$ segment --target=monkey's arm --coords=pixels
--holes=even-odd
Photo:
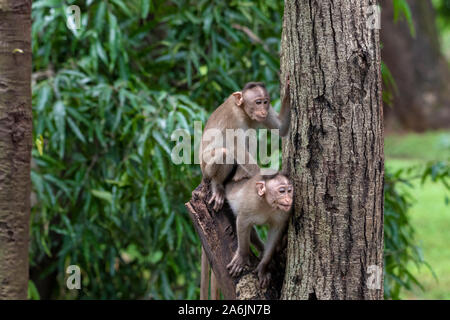
[[[264,288],[267,287],[270,280],[270,273],[267,272],[267,267],[272,257],[275,250],[276,246],[280,239],[284,228],[284,224],[280,226],[271,226],[268,232],[268,237],[267,239],[263,256],[260,262],[257,267],[256,271],[257,271],[261,286]]]
[[[238,215],[236,221],[237,233],[238,243],[238,247],[231,261],[227,266],[231,276],[236,277],[242,272],[244,267],[248,265],[249,259],[249,254],[250,236],[253,225],[239,214]]]
[[[291,112],[291,105],[290,101],[289,84],[286,89],[281,108],[280,112],[279,117],[282,123],[281,122],[280,135],[285,137],[288,133],[290,124]]]
[[[273,129],[280,129],[280,136],[286,136],[289,130],[290,122],[291,109],[290,105],[290,101],[289,86],[287,86],[285,94],[282,103],[282,104],[279,116],[276,112],[272,107],[269,108],[269,112],[267,117],[264,123],[268,128]]]

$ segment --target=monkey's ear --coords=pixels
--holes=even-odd
[[[256,187],[258,195],[261,197],[265,194],[266,189],[265,186],[265,182],[263,181],[257,181],[256,183]]]
[[[243,103],[243,97],[242,92],[238,91],[239,92],[235,92],[231,94],[235,97],[236,103],[237,106],[241,106]]]

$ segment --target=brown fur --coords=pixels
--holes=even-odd
[[[285,98],[282,104],[282,108],[279,117],[270,104],[270,99],[264,86],[259,83],[248,83],[244,92],[236,92],[229,96],[211,115],[206,124],[204,133],[211,129],[217,129],[223,137],[221,146],[213,139],[207,139],[203,134],[200,150],[200,165],[204,180],[211,180],[212,194],[209,203],[214,203],[214,210],[218,210],[222,207],[224,199],[224,188],[223,184],[233,170],[235,164],[225,164],[226,156],[236,159],[236,147],[233,154],[227,149],[225,135],[227,129],[243,129],[244,131],[248,129],[255,129],[264,126],[271,129],[280,129],[280,135],[284,136],[288,133],[290,118],[290,108],[289,93],[285,94]],[[245,156],[246,161],[245,164],[239,164],[237,169],[233,177],[234,182],[255,175],[259,170],[258,165],[250,163],[251,156],[246,145]],[[214,159],[211,163],[207,163],[206,158]],[[222,162],[218,164],[218,159]]]
[[[267,177],[257,174],[251,178],[235,182],[229,182],[226,186],[226,197],[236,217],[238,242],[238,248],[232,260],[227,267],[233,277],[240,274],[245,266],[249,263],[250,242],[255,243],[261,240],[255,238],[256,232],[252,226],[256,225],[269,224],[268,238],[261,261],[257,268],[259,278],[262,287],[266,287],[270,279],[270,275],[267,271],[267,266],[271,259],[276,246],[281,236],[289,216],[292,204],[292,185],[286,176],[278,174]],[[280,188],[285,188],[285,193],[280,193]],[[281,204],[285,205],[285,210],[281,209]]]

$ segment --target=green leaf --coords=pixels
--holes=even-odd
[[[169,156],[171,155],[171,150],[169,146],[165,140],[161,135],[159,132],[155,131],[152,134],[153,137]]]
[[[60,151],[59,154],[61,158],[64,156],[65,142],[65,121],[66,111],[64,103],[60,100],[54,104],[53,111],[53,113],[57,129],[59,136]]]
[[[31,280],[29,280],[28,283],[28,300],[40,300],[40,296],[38,291],[33,281]]]
[[[118,53],[117,34],[118,30],[117,18],[110,12],[108,12],[109,32],[109,38],[108,43],[109,45],[110,61],[109,69],[110,73],[113,69],[118,55]]]
[[[95,28],[99,34],[100,33],[104,30],[103,29],[104,24],[106,17],[106,8],[107,2],[103,1],[101,1],[98,6],[95,17]]]
[[[154,264],[158,263],[162,258],[163,256],[163,252],[159,250],[155,251],[152,255],[151,253],[150,259],[150,262]]]
[[[208,66],[206,65],[202,65],[199,69],[200,74],[203,76],[205,76],[208,72]]]
[[[416,34],[411,12],[409,5],[406,0],[393,0],[394,16],[394,21],[397,22],[400,16],[400,14],[402,14],[406,20],[412,36],[415,37]]]
[[[168,198],[166,192],[161,184],[159,185],[158,186],[158,193],[162,203],[163,209],[166,214],[169,214],[170,210],[170,207]],[[167,232],[167,231],[165,228],[164,230]],[[164,232],[161,234],[165,234]]]
[[[95,44],[97,52],[97,53],[99,57],[105,64],[106,65],[108,65],[108,59],[106,54],[100,42],[98,41],[96,41]]]
[[[39,135],[39,136],[36,140],[36,146],[41,157],[43,154],[43,152],[44,140],[42,136],[43,135]]]
[[[85,137],[84,137],[79,128],[73,120],[69,117],[68,116],[67,121],[72,130],[80,141],[84,143],[86,143]]]
[[[49,86],[45,85],[38,91],[38,102],[36,106],[36,108],[39,113],[44,111],[45,106],[49,100],[51,93],[51,89]]]
[[[124,13],[129,17],[133,17],[133,16],[132,12],[128,9],[127,5],[124,3],[127,3],[120,0],[109,0],[113,3],[118,7],[120,8],[123,13]]]
[[[149,0],[141,0],[141,18],[144,19],[148,16],[150,9],[151,1]]]
[[[155,159],[158,170],[160,173],[162,181],[167,181],[167,176],[164,164],[164,160],[160,149],[161,148],[155,147],[154,152],[155,150]]]
[[[106,201],[112,204],[113,200],[112,199],[112,195],[110,192],[101,190],[91,190],[92,195],[98,198]]]

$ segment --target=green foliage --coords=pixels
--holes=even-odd
[[[43,135],[45,144],[42,156],[33,151],[36,167],[32,174],[33,185],[38,198],[38,204],[33,210],[32,225],[33,239],[31,252],[33,265],[39,265],[47,254],[52,259],[48,269],[63,275],[67,265],[78,264],[83,271],[83,289],[80,298],[194,298],[196,288],[198,252],[198,242],[183,206],[192,189],[192,185],[199,182],[199,173],[186,165],[176,167],[170,164],[170,136],[174,128],[181,128],[194,121],[205,121],[205,111],[188,97],[164,90],[153,90],[143,65],[140,46],[144,46],[142,40],[150,29],[140,27],[139,18],[132,18],[140,11],[136,1],[127,6],[118,1],[94,3],[81,9],[90,14],[83,17],[83,28],[74,35],[65,27],[64,6],[47,1],[34,1],[33,6],[33,33],[35,57],[34,70],[50,69],[53,75],[34,84],[33,93],[35,118],[34,127],[36,137]]]
[[[382,61],[381,64],[381,71],[384,88],[384,89],[382,93],[383,102],[384,102],[390,106],[392,106],[394,97],[398,92],[398,88],[396,84],[395,80],[386,64]]]
[[[400,177],[404,169],[400,169],[392,174],[387,171],[385,175],[385,222],[384,226],[385,242],[384,262],[385,266],[385,280],[384,284],[385,296],[394,299],[399,299],[401,288],[411,289],[411,283],[420,284],[417,280],[411,273],[408,267],[408,262],[413,261],[419,265],[424,263],[422,252],[416,244],[414,236],[415,234],[409,220],[408,211],[411,205],[412,197],[408,191],[401,190],[398,185],[403,184],[411,187],[409,180]]]
[[[410,210],[411,222],[416,231],[416,237],[420,242],[426,261],[432,268],[431,270],[425,266],[420,268],[411,268],[412,273],[418,278],[425,289],[423,290],[414,287],[412,291],[403,291],[402,298],[423,299],[450,299],[450,275],[448,271],[450,268],[450,250],[448,250],[448,243],[450,243],[450,235],[448,231],[450,228],[450,221],[449,216],[450,210],[448,201],[450,194],[447,188],[442,184],[437,184],[431,181],[431,180],[421,184],[418,178],[414,183],[414,189],[410,191],[414,194],[416,200]],[[399,162],[405,162],[405,160],[399,160]]]
[[[165,1],[67,1],[39,0],[33,2],[33,30],[34,80],[33,91],[35,148],[32,181],[38,200],[33,209],[31,254],[32,268],[44,269],[40,276],[58,273],[59,287],[53,288],[52,297],[73,297],[64,288],[65,268],[71,264],[79,265],[83,272],[81,291],[77,298],[194,298],[198,296],[199,273],[199,242],[184,206],[194,188],[200,181],[199,167],[194,165],[173,165],[169,154],[173,145],[169,135],[177,128],[184,128],[193,133],[193,121],[206,121],[206,108],[212,110],[231,92],[250,79],[264,79],[273,92],[278,88],[277,73],[282,4],[277,1],[244,2],[174,1],[169,4]],[[79,5],[82,13],[81,30],[69,30],[66,26],[66,7],[70,4]],[[258,38],[251,39],[241,26],[249,27]]]
[[[439,37],[439,41],[441,46],[441,50],[447,58],[447,62],[450,62],[450,0],[432,0],[435,9],[436,15],[436,23]]]
[[[436,131],[419,134],[414,133],[390,135],[385,138],[385,149],[387,173],[385,177],[385,241],[386,249],[385,261],[386,269],[385,292],[393,298],[397,298],[406,296],[413,298],[445,298],[446,284],[450,279],[447,275],[449,260],[445,251],[448,236],[445,232],[447,222],[449,181],[450,175],[450,133],[446,131]],[[406,231],[407,237],[402,237],[397,230],[405,224],[409,226],[401,228]],[[420,279],[420,286],[415,283],[416,279]],[[400,292],[400,288],[412,289]],[[423,251],[417,244],[419,240]],[[397,261],[401,256],[404,261]],[[423,263],[424,256],[428,263]],[[424,273],[421,266],[425,267]],[[390,222],[395,222],[395,226]],[[416,228],[417,232],[412,227]]]
[[[432,1],[437,14],[437,23],[440,29],[450,29],[450,0],[434,0]]]
[[[33,53],[34,65],[33,86],[34,140],[32,182],[38,203],[33,207],[31,226],[32,238],[30,254],[33,270],[39,270],[35,282],[47,276],[57,275],[58,286],[51,288],[53,298],[109,299],[142,298],[169,299],[198,297],[200,245],[184,206],[194,188],[201,181],[198,165],[173,165],[169,152],[174,144],[169,137],[175,128],[184,128],[193,133],[193,121],[206,121],[208,112],[219,105],[228,94],[250,80],[264,81],[273,97],[278,96],[279,44],[281,33],[282,1],[198,1],[178,0],[169,2],[161,0],[64,1],[36,0],[33,4]],[[396,235],[408,235],[412,233],[407,217],[408,197],[396,189],[396,182],[388,180],[386,192],[387,251],[387,273],[404,281],[405,270],[398,272],[395,266],[412,260],[419,261],[414,243]],[[82,269],[82,289],[76,297],[64,288],[65,269],[73,263]],[[81,30],[69,30],[66,26],[66,7],[71,4],[79,5],[82,13]],[[394,297],[398,289],[391,284],[386,297]],[[29,296],[40,298],[33,284]]]
[[[411,290],[414,284],[423,290],[424,289],[419,280],[415,277],[411,271],[412,264],[418,268],[422,265],[427,266],[432,271],[431,267],[425,262],[422,250],[417,244],[415,235],[415,231],[411,224],[410,218],[408,213],[414,201],[411,191],[414,187],[413,182],[419,180],[423,184],[428,180],[441,183],[450,192],[450,166],[448,161],[436,161],[421,165],[413,166],[406,169],[402,168],[392,172],[386,171],[385,178],[385,258],[385,281],[384,286],[386,298],[396,299],[400,299],[401,288]],[[448,197],[445,200],[448,205]]]
[[[404,17],[407,23],[410,30],[411,35],[415,38],[415,29],[411,11],[409,6],[406,0],[394,0],[392,1],[394,12],[394,21],[396,22],[403,17]]]
[[[398,88],[396,84],[395,80],[390,71],[387,65],[382,61],[381,64],[381,70],[384,89],[382,93],[383,102],[392,107],[394,97],[398,92]],[[415,38],[415,28],[410,8],[406,0],[393,0],[392,2],[394,14],[394,21],[396,22],[404,18],[406,21],[410,30],[411,35]]]
[[[40,298],[39,292],[38,291],[33,281],[29,280],[28,285],[28,297],[26,297],[30,300],[39,300]]]

